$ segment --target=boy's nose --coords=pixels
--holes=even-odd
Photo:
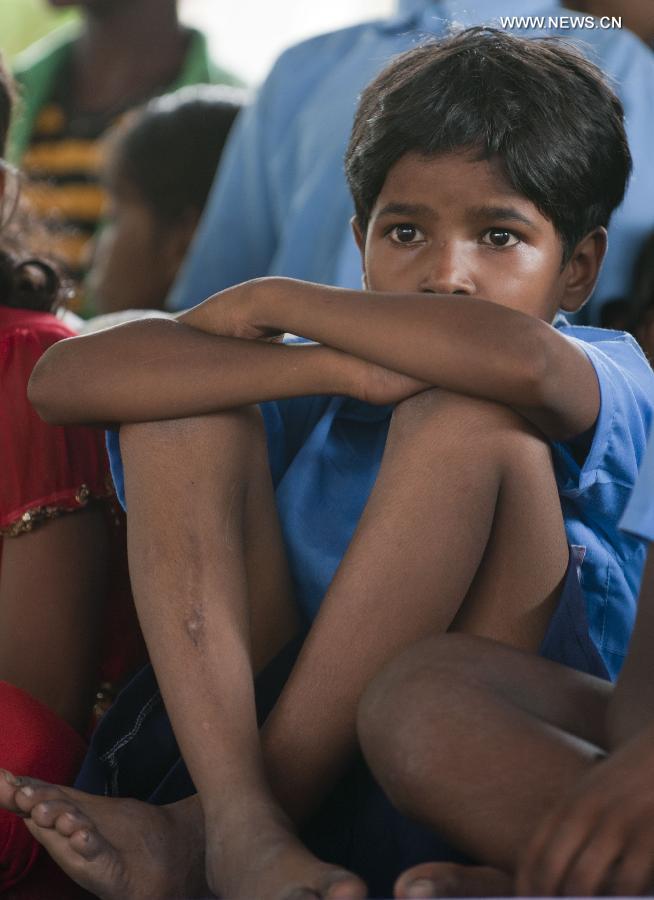
[[[476,291],[475,283],[465,260],[465,254],[458,254],[451,245],[442,244],[428,261],[420,282],[419,291],[443,294],[463,293],[473,295]]]

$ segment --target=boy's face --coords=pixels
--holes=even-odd
[[[390,169],[372,212],[365,237],[355,232],[362,253],[366,287],[371,290],[404,293],[412,292],[459,293],[489,300],[550,322],[560,307],[576,309],[586,297],[579,294],[576,257],[562,269],[563,245],[551,222],[542,215],[531,201],[513,190],[497,161],[476,161],[471,153],[458,152],[427,158],[409,152]],[[570,283],[577,285],[571,295]]]

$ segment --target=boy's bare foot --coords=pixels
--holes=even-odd
[[[223,810],[213,828],[207,823],[207,880],[211,889],[217,896],[228,897],[232,900],[255,897],[259,900],[361,900],[367,896],[366,886],[358,877],[343,869],[320,861],[307,850],[295,835],[290,824],[276,806],[257,802],[255,806],[242,805],[231,814]]]
[[[98,797],[69,788],[59,787],[2,773],[0,777],[0,806],[23,816],[28,829],[70,878],[102,900],[160,900],[171,898],[207,896],[207,887],[204,878],[204,836],[200,809],[194,810],[188,801],[168,807],[155,807],[138,801]]]
[[[514,895],[513,880],[510,876],[498,869],[482,866],[467,866],[451,863],[426,863],[414,867],[404,872],[398,879],[395,885],[394,894],[396,898],[509,897]]]

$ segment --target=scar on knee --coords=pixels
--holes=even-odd
[[[194,646],[199,647],[203,639],[205,628],[205,616],[202,608],[194,607],[186,618],[185,623],[186,630]]]

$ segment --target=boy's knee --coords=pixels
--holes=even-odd
[[[479,638],[468,634],[448,632],[421,640],[407,647],[381,669],[365,690],[360,705],[359,723],[367,728],[396,708],[396,715],[411,714],[411,704],[407,705],[405,701],[415,693],[416,686],[456,679],[474,660]]]
[[[161,452],[168,458],[183,456],[189,462],[195,457],[206,453],[227,452],[231,449],[240,452],[245,449],[251,449],[258,444],[265,444],[265,434],[261,415],[257,407],[251,406],[201,416],[122,425],[120,432],[121,451],[126,458],[144,452],[151,458]]]
[[[447,756],[448,721],[461,702],[458,689],[466,680],[466,673],[474,662],[474,642],[467,635],[448,634],[422,640],[406,649],[387,665],[369,685],[363,695],[358,709],[357,728],[361,749],[372,770],[391,796],[398,808],[410,808],[414,789],[424,775],[424,767],[439,764],[443,755]]]
[[[392,747],[400,735],[414,734],[427,709],[431,717],[439,713],[437,707],[445,707],[452,694],[451,689],[470,663],[471,653],[475,650],[466,634],[446,634],[425,639],[408,647],[384,667],[366,688],[359,705],[357,727],[363,751],[374,753],[384,745]]]
[[[549,456],[549,445],[544,436],[525,418],[504,404],[440,389],[434,388],[411,397],[397,405],[394,411],[389,436],[389,445],[396,446],[401,442],[410,442],[413,447],[424,438],[426,448],[432,452],[439,447],[454,446],[464,448],[467,455],[478,452],[488,454],[494,449],[512,459],[518,447],[540,464]]]
[[[408,398],[395,406],[392,421],[396,427],[413,429],[447,426],[449,430],[483,429],[500,426],[506,429],[513,427],[518,429],[531,428],[525,419],[504,404],[476,397],[472,397],[438,388],[433,388]]]

